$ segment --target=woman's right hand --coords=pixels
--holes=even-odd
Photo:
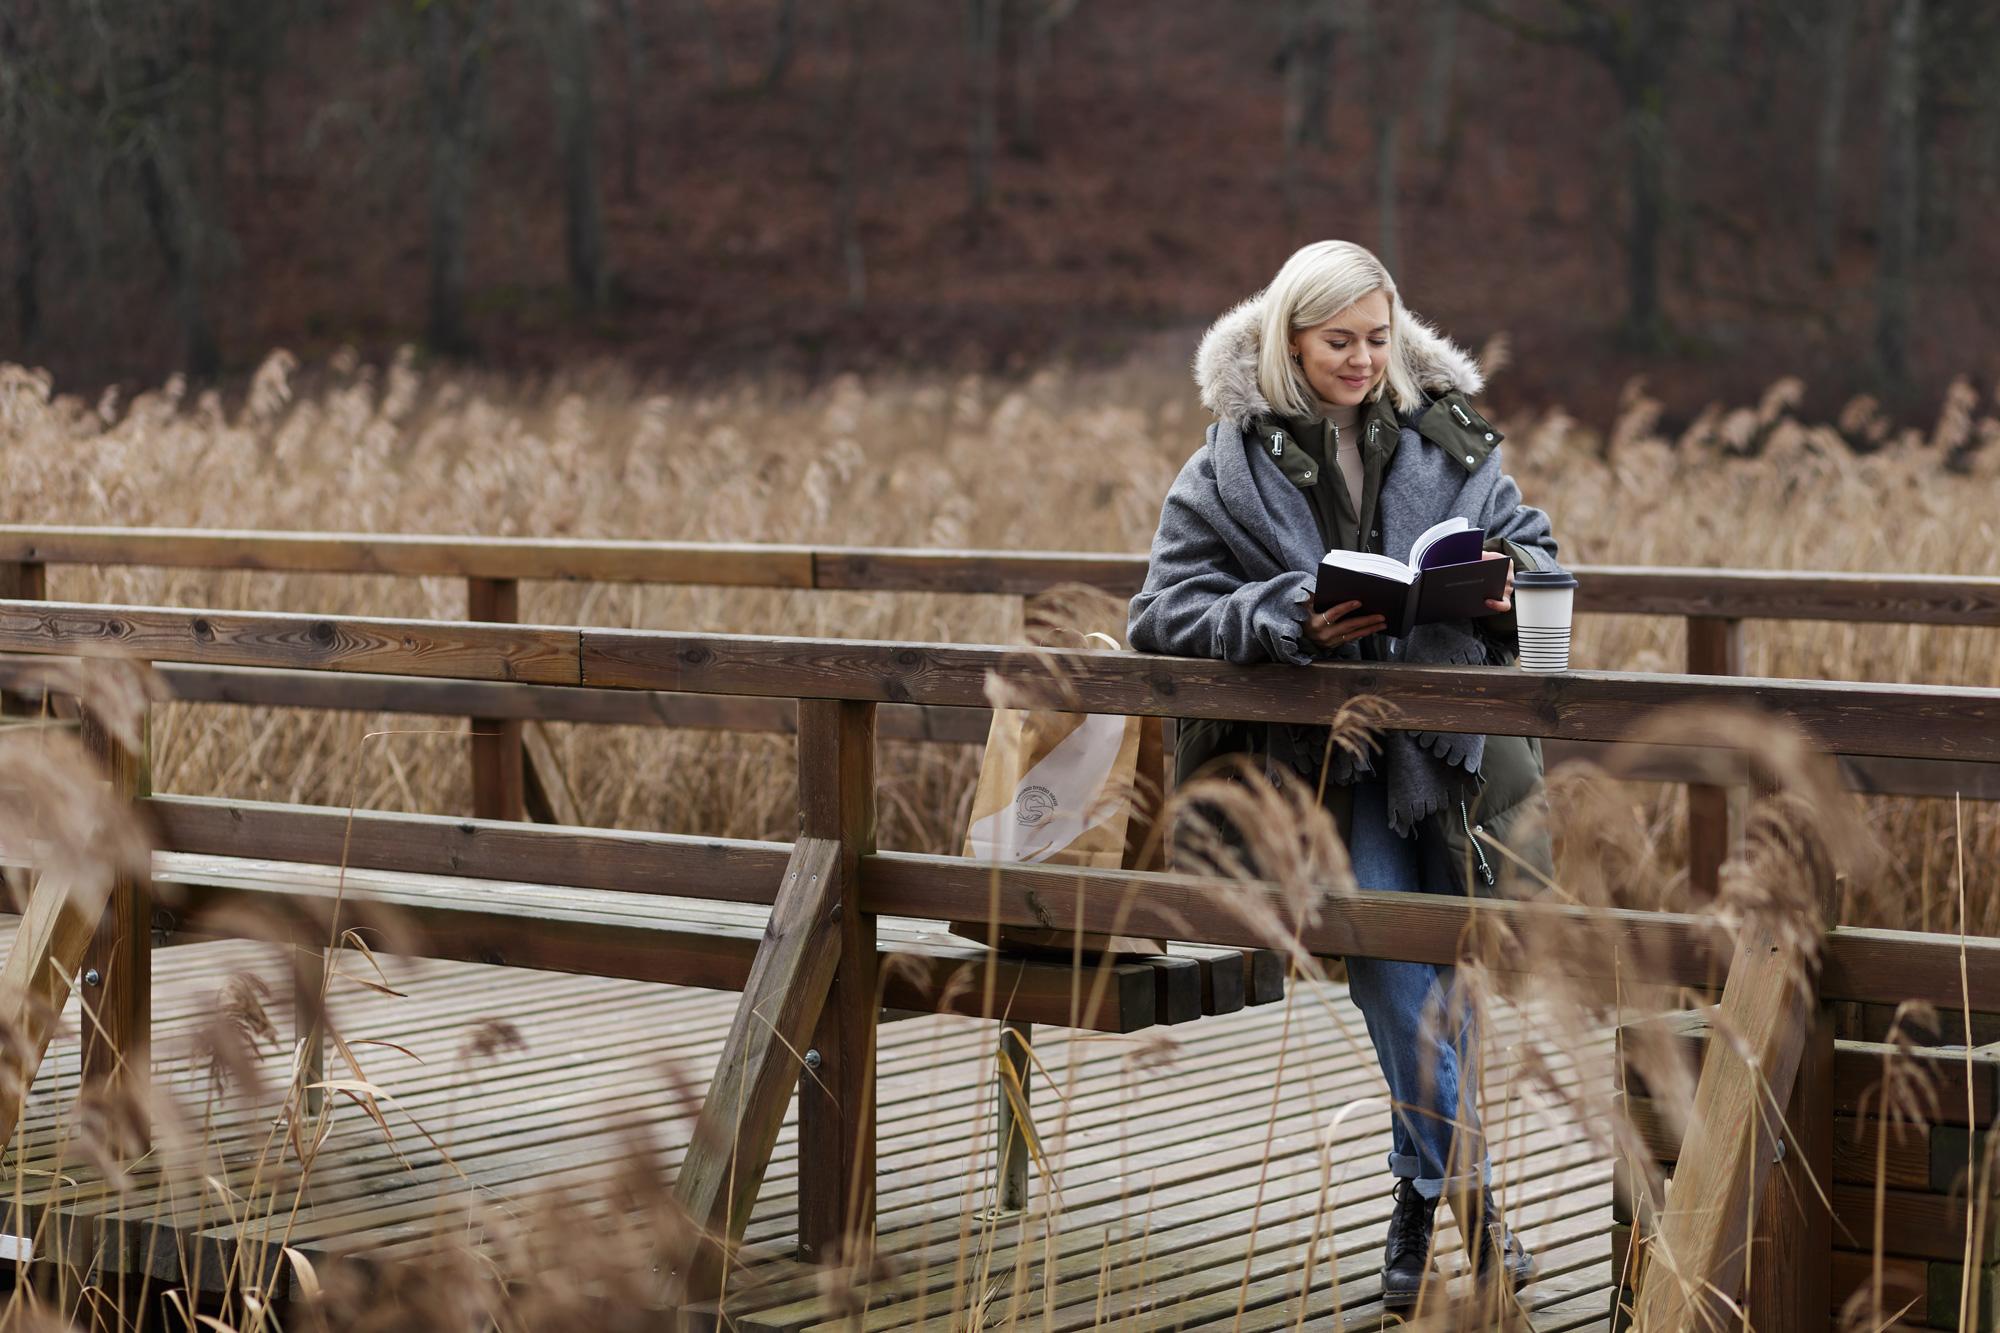
[[[1333,605],[1322,612],[1312,612],[1306,620],[1305,636],[1317,646],[1326,649],[1335,648],[1386,628],[1386,619],[1378,614],[1358,616],[1352,614],[1362,605],[1358,600]]]

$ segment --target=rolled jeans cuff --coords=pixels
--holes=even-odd
[[[1447,1193],[1468,1190],[1476,1185],[1482,1188],[1491,1187],[1491,1160],[1483,1162],[1477,1177],[1469,1173],[1456,1177],[1425,1177],[1420,1174],[1422,1163],[1420,1158],[1391,1152],[1387,1158],[1391,1175],[1397,1178],[1410,1180],[1417,1194],[1427,1200],[1438,1200]]]

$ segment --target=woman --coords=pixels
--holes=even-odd
[[[1325,240],[1294,253],[1267,289],[1223,316],[1204,337],[1194,365],[1203,403],[1217,418],[1167,496],[1144,585],[1130,607],[1129,642],[1140,651],[1305,665],[1320,660],[1504,665],[1514,658],[1513,570],[1557,568],[1548,516],[1526,505],[1500,463],[1499,434],[1469,405],[1484,383],[1475,361],[1404,308],[1393,280],[1374,255],[1353,243]],[[1224,753],[1248,754],[1273,783],[1314,783],[1340,826],[1358,882],[1366,889],[1458,893],[1491,889],[1497,873],[1496,841],[1529,864],[1547,866],[1539,742],[1516,737],[1388,732],[1376,754],[1356,756],[1328,745],[1324,727],[1183,722],[1175,765],[1181,782]],[[1431,1270],[1429,1252],[1437,1199],[1450,1195],[1467,1237],[1480,1236],[1475,1270],[1483,1281],[1499,1271],[1515,1290],[1532,1276],[1533,1260],[1505,1226],[1490,1190],[1490,1170],[1476,1114],[1476,1030],[1464,1006],[1454,1004],[1453,968],[1352,957],[1347,973],[1395,1101],[1389,1168],[1397,1183],[1382,1276],[1386,1306],[1408,1309]],[[1423,529],[1454,514],[1487,531],[1487,558],[1511,560],[1504,594],[1482,619],[1425,625],[1396,641],[1349,602],[1315,613],[1310,606],[1319,559],[1332,546],[1405,556]]]

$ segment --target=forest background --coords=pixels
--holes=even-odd
[[[78,393],[165,376],[244,377],[276,346],[312,361],[346,344],[373,360],[403,344],[516,372],[605,358],[667,383],[777,374],[805,383],[877,368],[1025,373],[1052,361],[1184,360],[1193,329],[1262,283],[1297,243],[1341,235],[1377,249],[1415,307],[1471,345],[1504,333],[1513,356],[1492,390],[1501,409],[1561,405],[1588,421],[1609,418],[1630,378],[1643,374],[1671,429],[1713,402],[1751,399],[1781,374],[1805,380],[1805,412],[1827,417],[1860,391],[1912,421],[1933,414],[1950,379],[2000,379],[1992,285],[2000,239],[2000,9],[1979,0],[582,0],[13,0],[0,11],[0,349]]]

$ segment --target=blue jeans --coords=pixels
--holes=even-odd
[[[1351,996],[1361,1010],[1393,1100],[1391,1152],[1388,1159],[1391,1175],[1412,1180],[1417,1193],[1428,1199],[1490,1183],[1491,1172],[1477,1115],[1477,1029],[1469,1005],[1460,1013],[1454,1003],[1455,969],[1431,964],[1352,957],[1346,960]],[[1366,778],[1354,785],[1349,855],[1359,885],[1364,889],[1407,892],[1450,891],[1454,878],[1441,850],[1420,837],[1401,838],[1389,828],[1384,787],[1378,779]],[[1457,1160],[1452,1157],[1455,1132],[1459,1136]]]

